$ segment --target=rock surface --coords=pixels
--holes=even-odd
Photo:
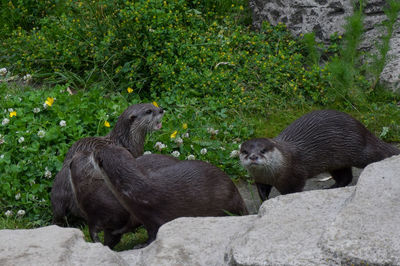
[[[108,248],[99,243],[89,243],[85,242],[83,234],[79,229],[63,228],[56,226],[49,226],[36,229],[26,230],[0,230],[0,265],[4,266],[25,265],[39,265],[44,266],[49,265],[128,265],[119,255]]]
[[[323,0],[250,0],[249,5],[252,12],[253,24],[254,28],[260,28],[263,21],[267,21],[273,25],[280,23],[286,24],[288,28],[294,35],[298,36],[305,33],[314,32],[318,40],[328,43],[332,34],[337,33],[341,35],[344,33],[344,26],[346,22],[346,18],[353,13],[353,0],[335,0],[331,1]],[[381,24],[387,18],[384,13],[384,9],[387,5],[386,1],[380,0],[367,0],[364,10],[364,29],[365,29],[359,49],[374,53],[376,44],[380,42],[381,38],[385,31]],[[381,75],[381,83],[393,91],[400,91],[400,13],[397,22],[394,28],[395,31],[391,39],[391,48],[386,66]]]
[[[326,228],[326,231],[321,239],[320,244],[326,253],[340,259],[343,264],[359,264],[374,265],[378,264],[393,265],[400,265],[400,162],[399,157],[393,157],[378,163],[372,164],[366,167],[361,176],[354,196],[348,204],[340,211],[332,225]]]

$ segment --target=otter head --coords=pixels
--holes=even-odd
[[[142,156],[145,137],[149,132],[161,129],[162,125],[161,121],[164,114],[164,110],[149,103],[144,104],[137,104],[130,106],[120,115],[114,129],[110,133],[110,137],[115,143],[128,149],[134,157]]]
[[[239,157],[242,165],[248,170],[250,174],[253,172],[264,171],[275,172],[282,166],[283,162],[283,156],[277,147],[273,140],[265,138],[255,138],[257,139],[252,139],[245,142],[241,145]]]

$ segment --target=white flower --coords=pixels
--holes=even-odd
[[[220,130],[216,130],[212,128],[207,128],[207,132],[211,134],[212,135],[217,135],[219,131]]]
[[[19,193],[18,192],[15,196],[15,199],[18,200],[21,198],[21,194]]]
[[[30,180],[29,182],[31,186],[35,184],[35,180]]]
[[[160,152],[163,148],[164,149],[168,146],[160,142],[156,142],[155,146],[153,147],[159,150]]]
[[[39,113],[40,112],[40,108],[35,107],[33,110],[34,113]]]
[[[33,77],[29,74],[26,74],[23,78],[24,81],[29,82],[32,78]]]
[[[47,103],[44,103],[43,106],[44,109],[47,109],[48,106]]]
[[[20,98],[19,96],[18,99],[21,103],[22,99],[21,96]]]
[[[3,138],[0,134],[0,145],[4,143],[5,141],[4,140],[4,136]]]
[[[11,112],[9,113],[14,112],[14,109],[12,108],[8,108],[8,112]]]
[[[2,121],[2,124],[3,126],[8,124],[10,120],[8,118],[4,118]]]
[[[21,136],[18,140],[19,143],[25,142],[23,141],[25,140],[24,137]]]
[[[183,144],[183,139],[179,137],[178,137],[174,139],[174,142],[179,146]]]
[[[45,135],[46,134],[44,130],[39,130],[37,134],[39,138],[43,138]]]
[[[14,213],[10,210],[8,210],[5,212],[5,216],[8,217],[12,216],[13,214]]]
[[[224,146],[223,148],[221,145],[220,149],[224,151],[226,150]]]
[[[234,158],[239,156],[239,150],[233,150],[230,154],[230,158]]]
[[[195,156],[191,154],[189,156],[188,154],[187,160],[195,160]]]
[[[182,137],[185,138],[189,138],[189,133],[187,132],[183,134]]]
[[[51,170],[50,172],[46,166],[45,169],[45,173],[44,174],[47,179],[48,177],[48,179],[52,177],[52,175]]]
[[[170,154],[175,157],[179,157],[180,156],[180,152],[178,151],[174,151]]]
[[[143,153],[144,155],[151,154],[153,153],[150,151],[146,151]]]
[[[4,158],[4,154],[1,154],[0,157],[0,159],[3,159]]]
[[[4,76],[5,75],[6,75],[8,71],[7,70],[6,68],[1,68],[0,71],[0,75]]]
[[[59,124],[61,127],[65,127],[66,125],[66,121],[65,120],[61,120]]]
[[[18,216],[22,217],[23,216],[25,215],[25,211],[23,210],[18,210],[17,215]]]
[[[203,156],[204,155],[207,153],[207,149],[205,148],[204,148],[200,150],[200,152]]]

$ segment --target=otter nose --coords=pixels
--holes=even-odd
[[[254,154],[251,154],[249,158],[249,159],[253,161],[258,160],[258,156]]]

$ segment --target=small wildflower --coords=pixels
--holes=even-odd
[[[180,156],[180,152],[178,151],[174,151],[170,154],[175,157],[179,157]]]
[[[127,91],[128,93],[132,93],[133,91],[133,89],[129,87],[128,86]]]
[[[19,144],[20,143],[24,142],[24,137],[21,136],[18,140]]]
[[[187,123],[184,123],[182,126],[183,129],[187,129],[188,127]]]
[[[204,148],[200,150],[200,152],[203,156],[204,155],[207,153],[207,149],[205,148]]]
[[[7,70],[6,68],[1,68],[0,71],[0,75],[4,76],[5,75],[6,75],[8,71]]]
[[[110,123],[107,121],[105,121],[104,124],[105,127],[110,127]]]
[[[239,151],[237,150],[233,150],[230,154],[230,158],[234,158],[239,156]]]
[[[188,154],[187,160],[195,160],[195,156],[191,154],[189,156]]]
[[[181,137],[177,137],[174,141],[178,146],[181,146],[183,143],[183,139]]]
[[[0,145],[4,143],[5,142],[4,138],[0,133]]]
[[[0,157],[0,159],[3,159],[4,158],[4,154],[1,154]]]
[[[47,179],[48,177],[48,179],[52,177],[52,175],[51,170],[50,172],[46,166],[45,169],[45,173],[44,174]]]
[[[185,138],[189,138],[189,133],[187,132],[183,134],[182,137]]]
[[[156,103],[158,102],[153,101],[152,104],[157,107],[158,107],[160,106]]]
[[[66,125],[66,121],[65,120],[61,120],[59,124],[61,127],[65,127]]]
[[[178,131],[175,130],[170,136],[170,138],[173,138],[171,139],[175,138],[178,132]]]
[[[144,155],[151,154],[153,153],[150,151],[146,151],[143,153]]]
[[[11,119],[13,116],[17,116],[17,115],[16,111],[12,111],[12,113],[11,111],[9,115]]]
[[[156,145],[155,143],[154,148],[158,149],[160,151],[168,146],[160,142],[156,142]]]
[[[32,78],[33,77],[29,74],[26,74],[23,78],[24,81],[29,82]]]
[[[19,193],[18,192],[15,196],[15,199],[18,200],[21,198],[21,194]]]
[[[34,113],[39,113],[40,112],[40,108],[35,107],[33,110]]]
[[[10,210],[8,210],[5,212],[5,216],[8,217],[12,216],[13,214],[14,213]]]
[[[212,135],[217,135],[219,131],[220,130],[216,130],[212,128],[207,128],[207,132],[211,134]]]
[[[51,107],[52,106],[54,102],[54,98],[50,97],[49,96],[45,102],[45,106],[46,105]]]
[[[17,216],[21,217],[25,215],[25,211],[23,210],[19,210],[18,209]]]
[[[44,130],[39,130],[37,134],[39,138],[43,138],[45,135],[46,134]]]
[[[9,113],[14,112],[14,109],[12,108],[8,108],[8,112],[11,112]]]

